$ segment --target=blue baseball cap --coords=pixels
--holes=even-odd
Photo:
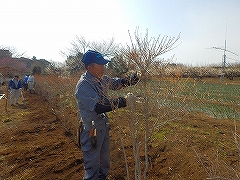
[[[92,63],[95,63],[100,65],[104,65],[108,63],[109,62],[111,61],[109,60],[107,60],[103,58],[102,54],[96,51],[90,50],[88,50],[83,56],[82,61],[85,65],[86,66],[87,66]]]

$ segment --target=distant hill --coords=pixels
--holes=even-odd
[[[28,74],[32,72],[37,73],[42,73],[47,66],[50,65],[50,62],[44,59],[29,59],[24,57],[16,58],[11,57],[11,54],[9,50],[1,50],[0,48],[0,73],[4,74],[5,75],[11,75],[15,73],[22,74]]]

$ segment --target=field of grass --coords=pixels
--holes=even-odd
[[[159,103],[159,106],[162,106],[176,109],[177,108],[183,108],[190,112],[202,112],[208,115],[217,119],[223,118],[232,119],[232,118],[239,119],[240,117],[240,83],[239,79],[232,81],[227,81],[222,82],[218,79],[208,79],[198,82],[194,81],[191,79],[184,79],[172,82],[168,80],[158,81],[153,81],[149,82],[148,86],[149,96],[153,103]],[[133,92],[137,95],[141,96],[143,93],[141,87],[127,87],[129,88],[120,92],[111,92],[113,96],[121,95],[127,92]]]
[[[239,109],[240,111],[240,84],[218,83],[208,82],[204,83],[200,82],[195,85],[195,86],[192,84],[194,83],[188,83],[188,86],[193,86],[194,86],[194,87],[192,91],[184,92],[185,94],[184,95],[188,97],[189,101],[189,107],[191,111],[198,111],[203,112],[212,116],[218,119],[221,118],[225,118],[230,119],[235,118],[239,118],[240,114]]]

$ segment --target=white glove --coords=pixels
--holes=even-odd
[[[136,97],[136,96],[132,94],[134,93],[128,93],[125,97],[127,105],[127,107],[131,107],[130,108],[134,106],[136,103],[136,102],[141,103],[140,98],[141,97]]]
[[[137,71],[137,77],[140,79],[142,75],[141,71]]]

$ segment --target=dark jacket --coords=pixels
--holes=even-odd
[[[10,91],[11,87],[13,89],[17,89],[22,88],[22,82],[19,80],[17,81],[13,79],[11,79],[8,84],[8,88]],[[15,81],[15,82],[14,83],[14,81]],[[16,82],[18,83],[15,83]]]

